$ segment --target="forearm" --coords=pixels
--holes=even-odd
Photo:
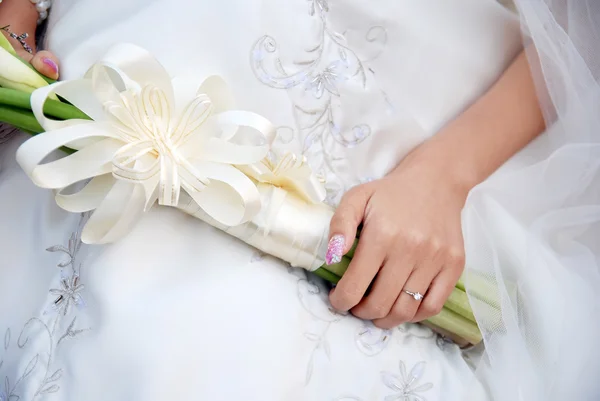
[[[9,0],[0,2],[0,27],[10,26],[11,31],[17,34],[21,34],[25,32],[29,34],[29,36],[26,40],[28,45],[35,49],[35,35],[37,26],[38,12],[32,2],[28,0]],[[9,37],[11,43],[15,49],[20,49],[21,45],[16,41]],[[6,31],[2,33],[6,35]]]
[[[522,52],[513,62],[496,83],[477,101],[458,117],[443,128],[441,132],[423,146],[438,156],[443,168],[452,174],[458,186],[467,191],[483,181],[511,157],[544,131],[545,125],[525,52]]]

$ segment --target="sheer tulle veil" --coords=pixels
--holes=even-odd
[[[520,16],[525,44],[547,124],[547,132],[494,176],[471,193],[463,217],[467,254],[466,287],[484,335],[485,353],[477,365],[478,378],[489,388],[494,400],[596,400],[600,398],[600,345],[600,185],[600,0],[516,0],[515,4]],[[486,303],[481,295],[481,278],[492,285],[486,289],[489,296]],[[499,308],[489,308],[490,299]]]

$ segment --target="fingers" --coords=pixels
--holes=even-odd
[[[387,247],[385,243],[377,241],[373,233],[372,226],[366,225],[363,231],[354,256],[347,270],[342,277],[337,286],[332,292],[330,296],[330,302],[335,309],[344,312],[349,310],[358,304],[363,297],[372,281],[384,262]]]
[[[326,264],[332,264],[337,263],[341,260],[342,256],[350,250],[356,236],[358,226],[362,222],[367,204],[371,196],[372,191],[368,185],[361,185],[352,189],[345,194],[335,212],[330,224],[330,240],[326,256]]]
[[[415,322],[419,322],[427,319],[440,313],[446,301],[452,292],[462,272],[462,269],[445,268],[433,280],[429,289],[416,314],[411,321]]]
[[[426,296],[413,320],[417,322],[439,314],[459,279],[464,269],[465,261],[465,256],[464,247],[461,241],[461,245],[449,248],[443,255],[443,267],[439,274],[434,278]]]
[[[378,327],[386,329],[390,329],[406,322],[412,321],[418,310],[422,300],[416,299],[411,295],[407,294],[405,290],[425,296],[435,274],[431,269],[422,267],[413,270],[405,284],[402,288],[398,297],[388,315],[383,318],[374,320],[373,323]]]
[[[33,54],[30,53],[24,50],[17,50],[16,52],[19,57],[26,62],[30,63],[32,58],[33,58]]]
[[[359,318],[366,320],[381,319],[388,315],[399,295],[400,291],[404,286],[413,269],[414,262],[404,257],[396,259],[387,260],[379,272],[377,276],[370,292],[357,306],[352,309],[352,313]]]
[[[32,58],[30,62],[35,69],[42,74],[49,78],[54,79],[58,79],[59,75],[59,66],[57,58],[51,53],[47,51],[40,51]]]

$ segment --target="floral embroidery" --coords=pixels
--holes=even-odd
[[[59,245],[48,248],[47,252],[61,252],[67,255],[67,259],[57,265],[60,270],[60,283],[59,288],[49,289],[50,305],[43,314],[48,316],[48,320],[43,320],[37,317],[33,317],[24,324],[17,339],[13,341],[11,328],[7,328],[4,337],[4,354],[0,356],[0,373],[3,369],[4,361],[10,351],[26,352],[30,341],[30,336],[42,336],[46,337],[47,348],[35,353],[14,383],[7,373],[2,384],[0,381],[0,401],[19,401],[23,396],[24,386],[31,391],[35,390],[30,399],[34,400],[46,394],[55,393],[60,390],[59,382],[63,374],[63,369],[54,366],[54,358],[57,349],[64,340],[76,337],[90,328],[76,328],[77,316],[73,316],[67,327],[63,330],[65,318],[71,313],[71,305],[84,306],[83,299],[81,293],[83,286],[79,281],[80,271],[81,266],[78,262],[78,255],[82,245],[80,233],[89,215],[85,214],[81,217],[77,231],[73,233],[66,247]],[[32,372],[36,372],[36,383],[27,382],[33,377]],[[36,338],[35,344],[39,343]]]
[[[297,296],[302,306],[320,325],[303,333],[305,338],[315,344],[309,356],[305,379],[305,385],[310,384],[315,365],[315,359],[320,351],[331,362],[332,352],[328,334],[333,325],[344,319],[357,319],[347,313],[343,314],[334,310],[329,303],[327,285],[320,280],[309,275],[306,271],[288,266],[288,272],[297,278]],[[381,353],[391,344],[393,339],[401,346],[411,339],[427,340],[432,347],[439,337],[429,328],[414,324],[403,325],[394,330],[379,329],[370,322],[363,322],[354,335],[355,343],[358,350],[366,356],[372,357]],[[424,391],[433,385],[424,385],[415,388],[411,388],[423,374],[424,365],[418,365],[410,372],[417,377],[407,385],[407,392],[411,391],[416,392]],[[414,398],[389,398],[410,401],[425,401],[417,395],[410,395]],[[405,370],[401,361],[401,373]],[[403,373],[403,377],[412,377]]]
[[[311,3],[310,8],[309,15],[314,16],[317,12],[321,15],[329,11],[329,8],[327,0],[307,0]]]
[[[311,353],[309,361],[307,366],[307,370],[305,380],[305,384],[307,384],[311,381],[314,365],[314,361],[316,353],[320,350],[322,350],[329,361],[331,360],[331,349],[326,335],[332,323],[328,323],[325,329],[322,333],[318,334],[310,332],[306,332],[304,335],[307,339],[315,343],[313,350]]]
[[[299,269],[290,268],[290,273],[298,278],[297,285],[297,296],[303,308],[320,324],[312,330],[304,333],[304,337],[315,344],[307,362],[307,367],[305,379],[305,385],[309,384],[313,374],[315,358],[318,352],[322,351],[327,360],[331,360],[331,348],[327,336],[332,324],[341,320],[345,316],[332,309],[327,300],[327,294],[322,283],[318,283],[308,278],[306,272]]]
[[[382,352],[388,345],[393,335],[391,330],[380,329],[376,327],[371,323],[367,323],[365,322],[361,328],[359,328],[355,336],[355,342],[359,350],[367,356],[373,356]]]
[[[306,280],[300,279],[298,283],[299,287],[298,295],[304,308],[314,317],[315,321],[324,322],[324,327],[320,328],[318,327],[312,331],[308,331],[304,333],[304,337],[315,344],[308,360],[305,379],[305,385],[309,384],[312,378],[316,355],[321,350],[324,354],[329,362],[331,359],[331,350],[327,336],[332,324],[340,320],[341,316],[336,314],[334,310],[328,306],[327,302],[321,299],[321,290],[319,286]],[[306,294],[317,302],[310,302],[310,299],[303,294],[302,287],[308,289]],[[322,307],[317,306],[320,302]]]
[[[446,337],[439,335],[438,335],[436,339],[436,345],[440,350],[444,351],[449,349],[449,347],[455,347],[456,345],[452,340]]]
[[[410,336],[422,339],[432,339],[437,335],[431,329],[420,324],[409,323],[405,323],[397,327],[398,331],[407,335]]]
[[[396,393],[385,396],[384,401],[427,401],[424,397],[418,393],[422,393],[433,388],[433,383],[418,384],[425,372],[426,362],[422,361],[417,363],[408,374],[404,362],[400,360],[400,376],[389,372],[381,372],[382,380],[386,387],[392,389]],[[362,398],[352,395],[344,395],[334,398],[334,401],[362,401]]]
[[[58,296],[53,304],[56,309],[65,316],[69,313],[71,305],[81,306],[85,305],[83,299],[80,293],[84,288],[83,284],[79,284],[79,277],[77,274],[73,274],[69,277],[63,277],[60,283],[62,288],[54,289],[50,289],[50,293]]]
[[[382,372],[381,376],[384,384],[396,393],[385,397],[385,401],[393,401],[397,400],[402,401],[426,401],[426,399],[417,393],[424,392],[434,387],[432,383],[426,383],[419,385],[418,384],[424,373],[426,365],[424,361],[419,362],[411,369],[410,373],[407,373],[404,362],[400,361],[400,376],[389,372]]]
[[[328,203],[335,204],[344,191],[361,182],[348,182],[343,185],[339,183],[338,172],[348,163],[344,156],[344,148],[349,148],[359,145],[371,136],[372,130],[368,124],[358,124],[346,132],[342,128],[338,116],[341,108],[339,86],[348,81],[360,84],[364,90],[367,86],[367,71],[373,73],[372,69],[365,66],[366,61],[361,59],[348,45],[345,36],[331,28],[327,17],[330,10],[328,0],[309,0],[309,15],[319,21],[319,27],[315,45],[304,51],[304,58],[284,65],[279,56],[277,41],[271,36],[265,35],[257,41],[251,52],[251,67],[258,80],[267,86],[277,89],[287,90],[292,100],[296,129],[289,127],[280,127],[281,143],[288,144],[295,138],[303,155],[307,156],[312,168],[321,176],[327,179]],[[374,26],[369,29],[365,37],[368,43],[380,43],[385,45],[387,41],[387,33],[384,27]],[[306,98],[305,93],[313,95]],[[378,54],[370,60],[377,59]]]
[[[312,89],[314,95],[317,99],[321,99],[325,91],[325,90],[331,94],[336,96],[340,95],[336,84],[343,80],[343,64],[339,61],[335,61],[328,66],[322,71],[311,77],[307,82],[307,89]]]

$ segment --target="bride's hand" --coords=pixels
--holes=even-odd
[[[57,59],[51,52],[47,51],[41,51],[31,54],[24,50],[17,50],[17,55],[27,62],[29,62],[38,72],[47,77],[53,79],[59,79],[59,64]]]
[[[464,247],[461,224],[461,213],[469,190],[484,180],[518,151],[544,130],[545,124],[539,105],[526,54],[522,52],[492,87],[457,118],[449,123],[437,134],[406,157],[394,171],[383,179],[356,187],[345,196],[333,217],[330,230],[333,238],[327,257],[328,261],[348,251],[356,235],[358,225],[362,222],[363,228],[355,255],[348,269],[330,296],[332,307],[344,311],[350,310],[359,317],[373,320],[379,327],[390,328],[407,321],[420,321],[437,314],[443,306],[464,268]],[[425,299],[416,300],[404,291],[423,294]],[[371,292],[364,295],[371,284]]]
[[[339,311],[350,311],[357,317],[374,321],[375,325],[382,328],[391,328],[408,321],[421,321],[439,313],[464,269],[464,248],[461,225],[461,212],[469,189],[452,176],[453,167],[446,162],[442,149],[424,143],[403,160],[396,169],[385,178],[355,187],[344,196],[331,222],[332,249],[335,253],[335,243],[343,236],[343,253],[348,251],[356,235],[359,224],[363,224],[357,249],[348,269],[330,296],[332,306]],[[425,295],[422,300],[416,300],[404,290]],[[365,295],[370,285],[372,290]]]

